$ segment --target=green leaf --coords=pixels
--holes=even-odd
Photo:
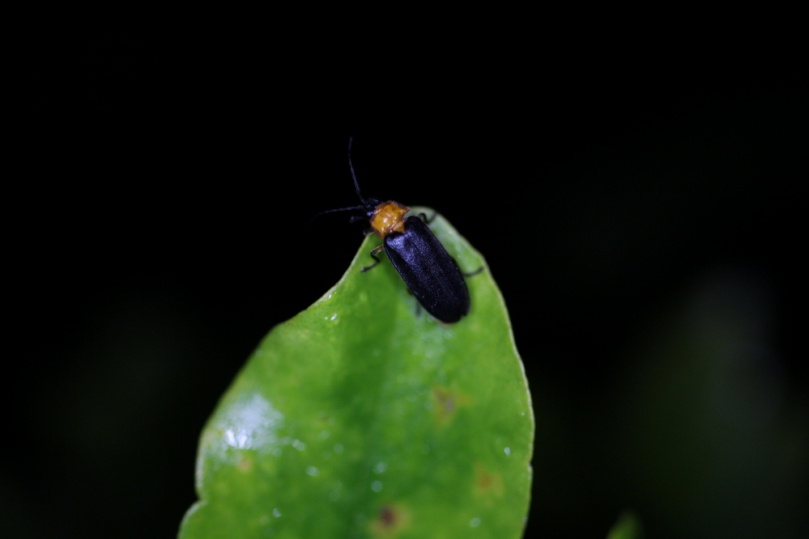
[[[527,385],[502,297],[488,270],[467,279],[472,303],[469,316],[447,327],[421,310],[387,259],[367,274],[359,270],[371,262],[369,252],[380,240],[369,235],[341,281],[308,309],[270,331],[226,392],[202,433],[195,481],[200,500],[188,510],[180,529],[180,539],[277,537],[303,539],[380,538],[519,538],[524,527],[530,495],[533,418]],[[440,215],[430,226],[466,272],[486,265],[482,258]]]
[[[642,528],[638,518],[631,510],[623,513],[608,534],[607,539],[640,539],[642,536]]]

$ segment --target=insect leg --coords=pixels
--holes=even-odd
[[[384,244],[374,249],[370,252],[370,256],[375,260],[375,263],[369,266],[363,267],[361,271],[364,273],[377,266],[381,261],[377,255],[384,248]]]
[[[424,212],[420,212],[418,215],[425,223],[430,224],[435,218],[438,214],[437,210],[434,210],[433,214],[428,218]]]

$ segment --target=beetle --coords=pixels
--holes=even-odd
[[[352,222],[368,220],[370,227],[366,234],[376,233],[382,240],[382,244],[371,251],[370,255],[375,261],[372,265],[361,268],[363,273],[377,266],[381,261],[377,255],[383,250],[409,290],[424,309],[439,321],[448,324],[457,322],[469,312],[470,298],[464,275],[459,266],[430,229],[425,214],[409,215],[410,208],[393,200],[383,201],[373,198],[366,198],[362,195],[351,158],[352,136],[349,140],[349,165],[357,195],[361,202],[359,206],[330,210],[324,213],[343,211],[362,211],[364,215],[351,217]]]

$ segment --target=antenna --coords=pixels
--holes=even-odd
[[[370,216],[372,211],[379,203],[379,201],[373,198],[367,199],[362,196],[358,181],[356,176],[351,157],[353,141],[353,136],[349,138],[348,153],[349,166],[354,183],[356,192],[362,204],[362,205],[353,206],[322,211],[314,215],[310,221],[311,221],[320,216],[325,214],[349,211],[356,211],[360,210],[366,212],[366,216]],[[352,223],[354,219],[352,216]]]
[[[362,195],[355,172],[353,165],[351,156],[352,150],[353,140],[353,136],[349,137],[348,152],[348,160],[350,169],[354,183],[356,192],[361,202],[367,207],[368,203]]]

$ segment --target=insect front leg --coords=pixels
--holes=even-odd
[[[438,214],[437,210],[434,210],[432,215],[429,217],[423,212],[419,212],[418,217],[422,219],[425,223],[430,224],[435,218]]]
[[[377,266],[381,261],[377,255],[381,251],[384,249],[384,244],[374,249],[370,252],[370,256],[375,260],[375,263],[369,266],[363,267],[361,271],[364,273],[373,268]]]

